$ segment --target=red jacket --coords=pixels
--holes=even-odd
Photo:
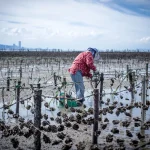
[[[81,72],[83,77],[84,76],[89,77],[91,78],[92,76],[91,72],[90,74],[90,69],[94,71],[96,70],[96,66],[95,68],[94,63],[93,57],[91,52],[87,51],[80,53],[75,59],[72,64],[68,71],[72,74],[75,74],[79,69]]]

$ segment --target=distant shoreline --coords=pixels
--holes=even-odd
[[[81,52],[79,51],[0,51],[0,58],[7,57],[75,57]],[[150,52],[100,52],[100,60],[117,59],[144,59],[142,58],[146,59],[149,59],[150,57]]]

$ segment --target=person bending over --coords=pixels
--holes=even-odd
[[[74,60],[71,66],[68,70],[70,73],[71,78],[75,85],[76,95],[76,97],[79,101],[78,105],[82,105],[85,99],[84,98],[84,91],[85,89],[83,79],[84,76],[88,78],[92,78],[92,73],[91,75],[90,70],[96,71],[96,66],[94,64],[94,59],[96,55],[97,53],[98,55],[98,50],[95,48],[89,48],[85,51],[80,53]]]

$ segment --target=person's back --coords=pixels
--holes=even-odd
[[[70,68],[69,67],[69,72],[73,74],[77,73],[75,72],[79,70],[80,70],[82,74],[82,76],[84,76],[91,77],[90,70],[90,69],[95,70],[96,68],[93,63],[93,57],[91,53],[92,52],[86,51],[81,53],[75,58],[75,59],[72,64]]]

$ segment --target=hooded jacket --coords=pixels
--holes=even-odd
[[[78,71],[81,71],[83,77],[84,76],[92,78],[90,77],[92,77],[92,73],[91,75],[90,70],[91,70],[95,71],[96,69],[95,65],[94,67],[94,62],[92,54],[90,51],[86,51],[81,53],[75,58],[75,59],[72,64],[68,71],[72,74],[74,74]]]

